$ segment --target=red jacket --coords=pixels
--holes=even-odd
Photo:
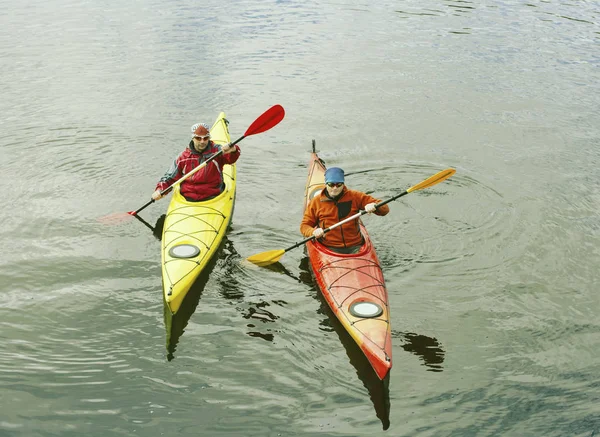
[[[221,154],[193,175],[182,182],[180,188],[181,194],[191,200],[197,201],[218,195],[223,190],[223,182],[222,169],[224,164],[232,164],[236,162],[240,155],[240,149],[236,144],[235,151],[225,155]],[[202,153],[196,151],[193,147],[193,141],[191,141],[188,147],[176,157],[170,168],[160,180],[156,186],[156,189],[164,190],[216,153],[221,150],[220,146],[211,141]]]
[[[368,203],[380,203],[380,200],[361,192],[344,187],[340,196],[334,201],[325,194],[325,189],[318,195],[313,198],[306,209],[300,228],[302,234],[306,237],[312,236],[314,229],[318,227],[325,229],[364,209]],[[361,245],[363,240],[359,227],[358,220],[353,220],[338,227],[326,233],[320,240],[324,245],[335,247],[349,247]],[[389,205],[384,205],[376,209],[375,214],[383,216],[389,212]]]

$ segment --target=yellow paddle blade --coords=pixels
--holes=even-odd
[[[443,181],[453,175],[457,171],[451,167],[447,169],[439,172],[418,184],[407,189],[407,193],[418,190],[430,187],[434,185]]]
[[[267,266],[275,263],[279,261],[284,254],[286,250],[281,249],[279,250],[273,250],[253,255],[247,258],[247,260],[259,266]]]

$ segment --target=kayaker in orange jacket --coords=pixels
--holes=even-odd
[[[222,149],[224,153],[217,157],[205,167],[181,183],[180,192],[188,201],[198,201],[205,200],[215,197],[222,192],[224,186],[223,182],[222,169],[224,164],[232,164],[236,162],[241,154],[238,145],[232,147],[230,143],[222,146],[216,144],[211,140],[208,125],[201,122],[192,126],[192,139],[186,149],[178,155],[169,169],[156,185],[155,191],[152,195],[153,200],[161,199],[161,192]]]
[[[344,171],[337,167],[331,167],[325,171],[326,188],[313,198],[306,209],[300,227],[301,233],[306,237],[314,236],[330,249],[339,253],[357,253],[364,242],[359,226],[358,220],[354,220],[337,227],[325,234],[323,230],[362,210],[382,216],[386,215],[389,211],[389,205],[384,205],[376,209],[376,204],[382,201],[359,191],[348,189],[345,185]]]

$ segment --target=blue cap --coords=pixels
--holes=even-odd
[[[344,172],[341,168],[335,167],[331,167],[326,170],[325,175],[325,182],[328,183],[344,183]]]

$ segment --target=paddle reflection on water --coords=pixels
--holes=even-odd
[[[301,272],[299,277],[295,275],[290,271],[280,262],[275,263],[263,266],[263,268],[271,271],[277,273],[283,274],[294,279],[296,281],[310,285],[312,282],[309,274],[308,282],[306,282],[306,278],[303,278],[302,275],[303,273]]]
[[[316,290],[319,295],[318,289],[314,283],[312,275],[310,271],[310,265],[309,261],[305,251],[305,256],[302,258],[299,266],[300,270],[299,279],[305,284],[310,286]]]
[[[153,226],[150,224],[139,215],[133,216],[145,226],[152,231],[153,235],[160,241],[162,238],[162,233],[166,216],[166,214],[162,214],[157,220],[156,224]]]

